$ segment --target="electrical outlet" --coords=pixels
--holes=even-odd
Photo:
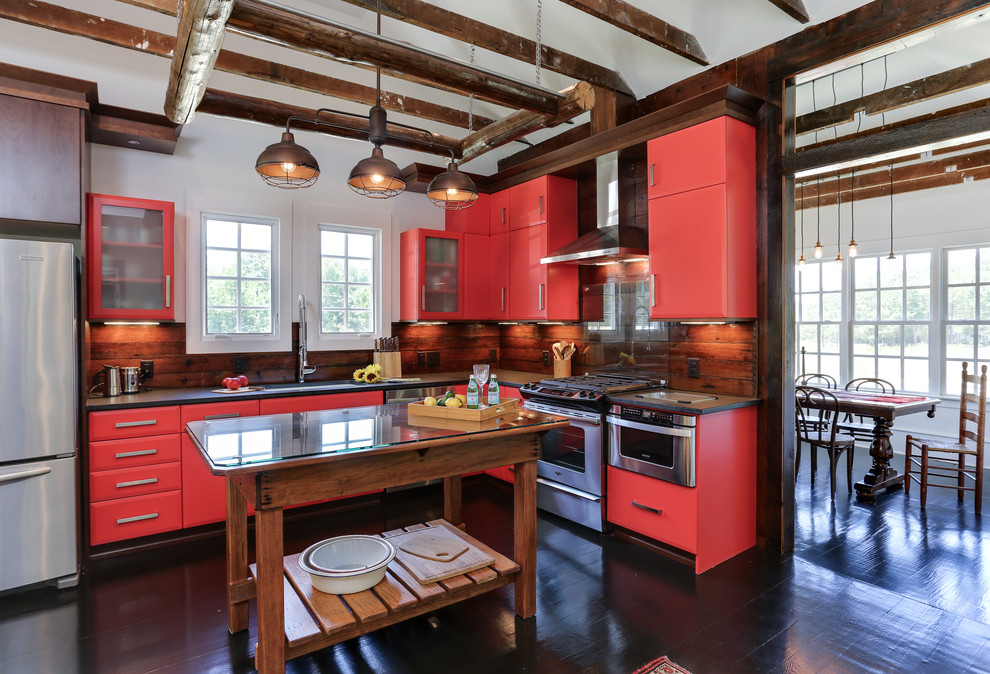
[[[154,360],[140,360],[140,367],[142,378],[145,380],[153,378],[154,372]]]
[[[696,358],[688,358],[687,361],[688,377],[695,378],[700,378],[700,359]]]
[[[550,351],[542,351],[542,365],[546,367],[550,366]]]
[[[489,351],[488,360],[493,362],[498,360],[498,350],[495,348],[490,348]]]
[[[247,368],[246,361],[246,357],[242,356],[233,356],[233,374],[242,374],[246,372]]]
[[[417,351],[417,358],[416,362],[418,366],[426,366],[426,351]]]
[[[439,351],[435,350],[427,351],[427,366],[440,366],[440,358]]]

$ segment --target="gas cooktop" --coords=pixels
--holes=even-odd
[[[519,390],[523,397],[552,402],[556,401],[590,407],[602,407],[605,403],[605,395],[629,391],[661,387],[667,383],[662,380],[654,380],[640,376],[609,374],[591,374],[560,378],[552,378],[526,384]]]

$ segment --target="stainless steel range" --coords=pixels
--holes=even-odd
[[[607,395],[661,386],[665,383],[643,377],[608,374],[549,379],[524,385],[520,390],[526,408],[567,418],[572,422],[569,427],[549,432],[544,436],[538,468],[537,502],[539,507],[598,531],[603,531],[605,518],[604,501],[604,459],[605,453],[604,414],[608,406]]]

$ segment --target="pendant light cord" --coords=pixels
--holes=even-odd
[[[381,68],[376,65],[376,105],[381,107]],[[376,17],[376,33],[379,37],[381,34],[381,0],[377,0]]]
[[[536,32],[535,79],[536,86],[541,86],[542,45],[542,0],[537,0]]]
[[[893,178],[892,169],[893,165],[891,161],[888,168],[889,176],[889,201],[890,205],[889,209],[890,213],[890,249],[888,259],[895,259],[893,241],[894,243],[894,225],[893,202]]]
[[[837,172],[837,247],[837,260],[841,261],[842,258],[841,253],[841,248],[842,244],[841,239],[841,176],[840,172]]]
[[[854,200],[855,178],[855,167],[852,168],[851,185],[850,205],[851,211],[851,240],[855,242],[855,231],[854,208]]]

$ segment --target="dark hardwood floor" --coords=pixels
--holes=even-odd
[[[697,674],[745,672],[990,672],[990,570],[984,562],[990,549],[986,527],[973,513],[971,494],[961,506],[950,491],[932,491],[926,512],[920,511],[917,492],[883,494],[875,505],[859,503],[845,492],[845,478],[841,476],[834,506],[829,501],[827,471],[822,460],[817,485],[809,487],[806,458],[798,484],[796,554],[783,556],[753,549],[698,577],[686,567],[624,541],[592,532],[552,516],[540,513],[537,618],[523,622],[514,617],[511,587],[502,589],[288,663],[287,671],[298,673],[606,673],[625,674],[663,654]],[[0,597],[0,672],[22,674],[185,672],[249,672],[252,643],[247,633],[227,636],[222,541],[218,539],[93,563],[78,588],[62,591],[47,589]],[[382,505],[287,524],[286,546],[295,552],[322,538],[344,532],[372,533],[438,517],[443,509],[439,490],[430,488],[389,495]],[[465,481],[465,518],[470,532],[504,553],[511,553],[511,494],[483,477]],[[857,459],[856,477],[864,473],[868,458],[862,449]]]

